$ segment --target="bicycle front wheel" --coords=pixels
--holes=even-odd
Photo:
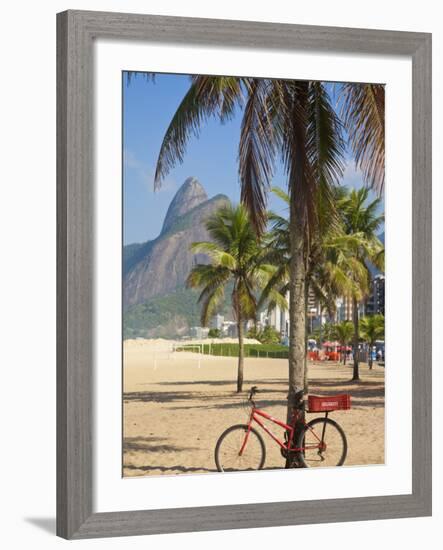
[[[248,425],[234,425],[226,430],[220,437],[216,444],[215,453],[215,460],[218,472],[258,470],[263,468],[265,461],[266,454],[264,441],[259,433],[255,429],[251,427],[248,434]]]
[[[325,467],[342,466],[345,461],[347,453],[347,441],[343,429],[335,422],[328,418],[317,418],[307,423],[305,429],[300,432],[296,446],[302,450],[299,454],[299,460],[302,466],[307,467]]]

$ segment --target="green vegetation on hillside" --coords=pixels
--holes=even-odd
[[[180,289],[173,293],[159,297],[155,297],[142,304],[138,304],[133,306],[125,313],[123,327],[123,339],[141,337],[175,337],[184,331],[187,332],[187,327],[199,324],[199,306],[197,302],[197,292],[187,289]]]
[[[142,304],[134,305],[125,312],[123,323],[123,339],[142,337],[147,338],[157,337],[170,338],[189,334],[189,327],[200,325],[200,305],[197,300],[199,293],[191,289],[182,288],[164,296],[154,297]],[[230,311],[228,291],[224,302],[220,307],[219,312],[229,317]]]

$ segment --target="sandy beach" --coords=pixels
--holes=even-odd
[[[258,405],[277,418],[284,419],[287,388],[287,359],[250,358],[245,360],[244,394],[235,393],[237,361],[235,357],[217,357],[185,352],[173,351],[172,343],[167,341],[132,340],[125,341],[123,378],[124,388],[124,417],[123,476],[167,475],[210,472],[215,472],[214,450],[217,439],[228,426],[246,422],[248,411],[244,406],[247,389],[256,384],[260,390],[257,400]],[[329,363],[309,364],[310,394],[327,395],[346,392],[352,395],[352,410],[338,411],[330,415],[344,428],[348,442],[348,454],[345,465],[379,464],[384,462],[384,367],[374,366],[373,371],[362,363],[359,383],[350,382],[353,367]],[[279,447],[263,432],[267,453],[265,468],[281,468],[285,465]],[[275,435],[282,436],[282,430],[276,426]],[[319,415],[315,413],[307,415],[309,419]]]

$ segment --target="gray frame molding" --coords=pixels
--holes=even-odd
[[[279,24],[83,11],[67,11],[57,15],[57,303],[57,534],[67,539],[244,528],[424,516],[431,513],[431,34],[419,33]],[[413,102],[413,197],[413,341],[412,495],[404,495],[326,500],[102,513],[93,513],[92,473],[93,325],[92,313],[93,253],[93,90],[93,42],[95,38],[218,45],[228,44],[239,47],[349,52],[408,56],[412,58]]]

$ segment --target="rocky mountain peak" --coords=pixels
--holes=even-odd
[[[198,180],[194,177],[188,177],[181,186],[174,197],[167,211],[162,229],[162,233],[166,232],[175,222],[179,218],[197,206],[208,200],[208,196],[204,188]]]
[[[183,184],[175,195],[168,209],[161,233],[156,239],[143,243],[124,246],[124,261],[123,302],[125,311],[134,306],[145,304],[147,308],[152,299],[169,295],[171,293],[188,291],[185,287],[186,280],[195,262],[206,263],[207,257],[203,255],[195,255],[190,249],[192,242],[209,240],[209,236],[206,226],[207,219],[222,206],[229,204],[229,199],[224,195],[216,195],[209,199],[205,190],[196,178],[190,176]],[[173,317],[174,312],[170,312]]]

